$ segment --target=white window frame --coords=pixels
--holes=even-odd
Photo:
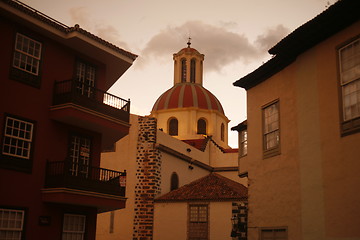
[[[239,131],[239,139],[240,153],[241,158],[242,156],[246,156],[247,154],[247,129],[246,129]]]
[[[339,49],[338,53],[339,55],[340,79],[340,83],[342,91],[343,121],[348,121],[360,117],[360,38],[357,39]]]
[[[84,239],[86,223],[86,217],[85,215],[73,214],[64,214],[63,229],[62,236],[62,240],[82,240]]]
[[[24,223],[24,217],[25,213],[24,210],[7,209],[1,208],[0,209],[0,235],[2,240],[18,240],[22,239],[22,235]]]
[[[18,33],[16,34],[15,47],[13,62],[13,67],[37,76],[39,75],[39,68],[41,57],[42,44],[41,43],[30,38],[22,34]]]
[[[30,122],[19,119],[13,117],[7,116],[5,119],[5,126],[3,143],[2,154],[15,157],[26,159],[30,159],[31,153],[32,141],[34,128],[34,124]]]
[[[279,154],[280,148],[280,105],[279,100],[275,100],[262,108],[263,116],[263,143],[264,157],[268,157],[273,156]]]

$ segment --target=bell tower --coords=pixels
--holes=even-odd
[[[177,53],[173,54],[174,66],[174,85],[178,83],[196,83],[202,85],[203,77],[203,68],[204,54],[200,54],[197,50],[191,47],[191,39],[190,37],[187,43],[188,47],[181,50]]]

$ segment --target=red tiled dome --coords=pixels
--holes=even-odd
[[[216,110],[220,112],[225,115],[221,104],[217,98],[209,91],[199,84],[189,83],[178,83],[164,93],[158,98],[153,107],[152,112],[160,110],[180,108],[195,107],[202,109],[212,110]]]

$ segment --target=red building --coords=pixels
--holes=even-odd
[[[125,185],[126,173],[100,168],[100,154],[102,150],[111,147],[118,140],[128,134],[130,102],[110,94],[106,92],[131,65],[137,56],[115,46],[75,25],[74,27],[69,27],[18,1],[0,0],[0,62],[0,198],[0,239],[95,239],[97,213],[125,208]]]

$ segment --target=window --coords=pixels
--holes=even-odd
[[[37,76],[39,74],[39,70],[41,51],[41,43],[38,42],[32,39],[21,34],[17,33],[16,36],[15,49],[13,63],[13,67],[17,68],[21,70]]]
[[[207,133],[206,128],[207,128],[205,119],[199,119],[197,123],[197,134],[201,134],[206,135]]]
[[[280,146],[280,141],[279,126],[280,128],[279,119],[279,102],[277,101],[268,105],[263,108],[263,135],[264,153],[264,157],[268,157],[273,156],[279,154]]]
[[[244,156],[247,155],[247,129],[245,129],[239,132],[239,139],[240,137],[239,142],[240,152],[240,156]]]
[[[220,133],[221,137],[221,141],[224,141],[225,137],[225,127],[223,123],[221,125]]]
[[[82,215],[68,214],[64,214],[63,231],[62,236],[62,240],[83,240],[84,238],[85,230],[85,226],[86,216]]]
[[[5,119],[5,126],[2,153],[4,155],[25,159],[30,159],[30,156],[32,143],[34,124],[30,122],[18,119],[13,117],[7,116]]]
[[[90,162],[91,146],[91,139],[88,137],[77,135],[72,135],[71,138],[70,150],[69,155],[71,164],[70,167],[70,171],[73,176],[78,176],[87,177],[88,175],[89,166]]]
[[[0,239],[3,240],[18,240],[22,239],[22,235],[24,222],[24,211],[22,210],[4,209],[0,208]]]
[[[178,189],[179,185],[179,179],[177,173],[173,172],[175,173],[172,173],[171,178],[170,191],[172,191],[176,189]]]
[[[190,70],[191,70],[190,73],[190,79],[191,83],[195,83],[196,71],[196,61],[195,59],[191,59]]]
[[[169,124],[168,131],[169,135],[174,136],[178,136],[178,120],[176,118],[172,118],[169,120]]]
[[[208,238],[208,205],[204,204],[190,204],[189,207],[189,212],[188,239],[191,240],[207,240]]]
[[[260,240],[287,240],[287,230],[284,228],[279,228],[277,229],[261,229],[260,232]]]
[[[186,59],[182,59],[181,62],[181,82],[186,82],[186,74],[187,70],[186,63]]]
[[[94,95],[94,91],[95,83],[96,71],[95,67],[80,61],[78,61],[77,64],[77,68],[76,75],[78,83],[77,84],[77,89],[78,93],[84,96],[91,97],[95,96]]]
[[[360,128],[360,121],[355,122],[354,120],[360,117],[360,38],[343,47],[339,51],[340,75],[340,82],[342,90],[343,121],[348,123],[343,125],[343,131],[352,130],[356,128]]]

